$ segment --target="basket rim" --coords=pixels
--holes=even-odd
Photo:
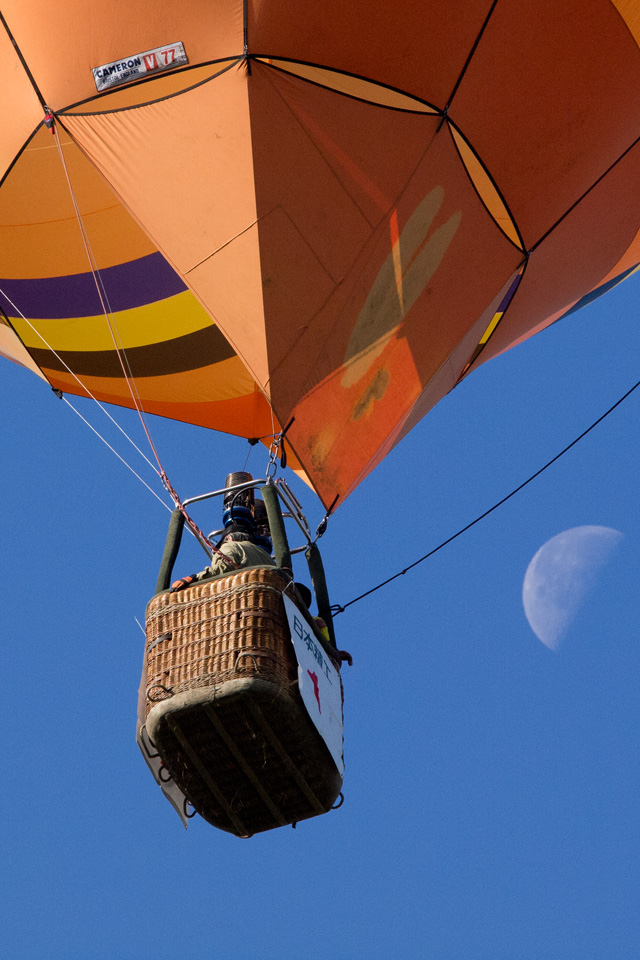
[[[293,579],[293,574],[289,569],[265,564],[258,565],[248,565],[236,570],[202,579],[191,585],[179,593],[185,594],[192,589],[223,579],[234,577],[248,570],[268,570],[278,575],[281,580],[285,581],[285,587],[282,591],[283,595],[286,587]],[[337,670],[341,672],[342,664],[336,647],[329,643],[320,631],[310,610],[301,608],[295,599],[291,598],[314,634],[315,638],[319,641],[325,652],[329,656]],[[173,592],[169,589],[160,591],[152,596],[147,603],[145,609],[145,625],[149,616],[149,608],[156,598],[166,594],[170,594]]]
[[[184,590],[175,592],[183,593],[196,587],[236,575],[247,570],[253,570],[262,569],[272,571],[280,575],[280,577],[288,583],[292,578],[292,573],[289,569],[266,564],[245,565],[239,569],[207,577],[197,581],[190,585]],[[145,618],[146,618],[149,606],[157,597],[174,592],[170,588],[157,592],[150,598],[145,607]]]

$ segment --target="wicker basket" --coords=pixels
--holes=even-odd
[[[326,746],[309,717],[297,689],[297,667],[281,594],[287,582],[273,567],[253,567],[173,593],[160,593],[148,604],[146,624],[147,689],[145,726],[169,773],[201,817],[217,827],[243,837],[327,812],[340,792],[342,779]]]

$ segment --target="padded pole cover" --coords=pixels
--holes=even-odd
[[[160,593],[169,588],[172,573],[174,565],[180,546],[185,519],[183,514],[179,509],[175,509],[171,515],[167,536],[156,587],[156,594]]]
[[[260,488],[267,512],[276,563],[278,567],[292,570],[292,564],[290,551],[283,518],[277,493],[275,487],[270,484]]]
[[[323,563],[317,543],[310,543],[305,553],[316,598],[319,615],[326,623],[333,646],[336,647],[335,633]]]

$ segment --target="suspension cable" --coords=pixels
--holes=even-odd
[[[157,469],[67,364],[51,346],[44,337],[5,294],[0,291],[10,305],[78,383],[84,393],[94,400],[152,468],[161,479],[175,506],[184,516],[188,527],[198,540],[213,552],[220,554],[232,568],[238,568],[237,564],[221,552],[204,534],[188,515],[177,493],[171,484],[161,462],[146,422],[142,403],[121,338],[116,336],[117,327],[104,284],[83,220],[71,181],[57,127],[55,114],[49,108],[45,108],[45,124],[52,132],[65,176],[94,283],[117,356],[135,409],[138,415],[151,450],[157,463]],[[168,509],[167,505],[81,414],[63,397],[67,403],[90,428],[156,497]],[[56,390],[58,396],[63,396],[61,392]]]
[[[187,513],[178,495],[169,482],[165,474],[165,486],[174,503],[174,507],[181,510],[190,531],[202,545],[209,548],[211,552],[221,555],[231,567],[238,569],[240,566],[220,551],[195,523]],[[61,398],[93,432],[137,478],[168,511],[172,510],[161,498],[131,466],[72,404],[64,395],[60,393]]]
[[[331,609],[334,617],[343,612],[349,607],[391,583],[417,566],[451,543],[500,507],[513,497],[540,475],[571,449],[586,436],[619,406],[640,386],[639,380],[604,413],[577,437],[543,466],[508,494],[491,507],[437,546],[402,570],[390,577],[343,605],[337,604],[333,605]]]
[[[181,511],[189,528],[199,541],[213,552],[223,556],[234,569],[239,566],[224,555],[204,534],[187,513],[177,493],[173,487],[164,469],[146,421],[144,409],[120,335],[116,336],[117,326],[100,271],[83,220],[71,181],[53,112],[49,111],[47,116],[48,124],[53,133],[61,163],[63,168],[87,257],[103,312],[120,365],[132,400],[150,447],[158,466],[158,472],[165,488],[173,500],[175,507]]]
[[[101,410],[112,423],[159,477],[160,472],[124,429],[97,398],[93,394],[55,349],[51,346],[43,335],[22,312],[1,287],[0,294],[29,328],[42,342],[45,346],[77,383],[81,389]]]
[[[159,468],[160,476],[164,479],[164,471],[157,451],[144,416],[144,411],[131,369],[122,342],[119,345],[114,330],[115,323],[102,278],[83,220],[71,181],[55,118],[50,110],[48,115],[51,120],[51,128],[68,187],[86,254],[104,315],[121,368],[132,400],[141,422],[144,431]]]
[[[114,448],[93,426],[67,398],[63,394],[61,397],[70,408],[115,455],[131,472],[153,495],[167,510],[171,511],[171,508],[153,489]]]

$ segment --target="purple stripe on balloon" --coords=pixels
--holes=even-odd
[[[60,277],[37,279],[0,279],[0,307],[10,317],[16,317],[16,312],[7,301],[7,296],[28,319],[58,319],[102,315],[103,311],[93,275],[91,272]],[[100,275],[110,309],[114,313],[154,303],[176,295],[188,288],[160,253],[157,252],[133,261],[100,270]]]
[[[515,277],[509,289],[505,295],[498,308],[497,313],[504,313],[509,305],[512,298],[516,291],[524,273],[524,268],[521,268],[517,275]]]

